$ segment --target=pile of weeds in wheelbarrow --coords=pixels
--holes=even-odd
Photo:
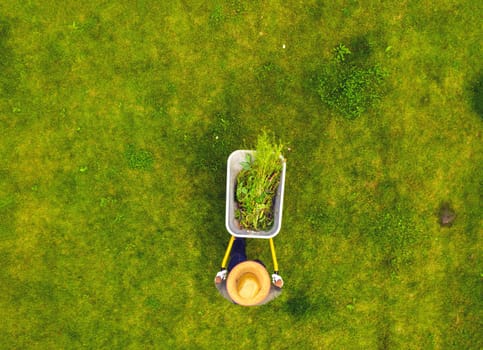
[[[247,153],[245,161],[241,163],[242,169],[237,176],[236,199],[239,206],[235,214],[242,228],[250,230],[263,231],[270,229],[273,224],[273,206],[274,200],[280,180],[282,169],[282,163],[280,157],[283,146],[271,139],[265,131],[257,138],[256,153],[255,157]]]

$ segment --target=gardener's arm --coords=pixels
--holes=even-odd
[[[262,303],[261,303],[258,305],[262,305],[267,303],[278,297],[281,294],[282,290],[282,289],[273,285],[272,285],[269,293]]]
[[[284,283],[282,277],[277,274],[272,274],[272,283],[270,291],[266,298],[263,301],[260,305],[266,304],[276,298],[281,294]]]
[[[215,278],[215,285],[221,295],[225,298],[230,301],[232,301],[232,300],[229,296],[226,287],[226,279],[227,273],[226,269],[217,273],[216,277]]]

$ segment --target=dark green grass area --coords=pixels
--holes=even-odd
[[[217,347],[251,349],[482,349],[482,304],[481,217],[482,208],[481,7],[478,1],[402,2],[359,1],[251,2],[225,1],[39,2],[4,1],[0,8],[0,349],[94,348],[123,349],[211,349]],[[229,236],[224,226],[226,158],[233,150],[253,147],[261,130],[269,130],[286,145],[287,171],[282,231],[274,238],[285,289],[279,298],[260,308],[240,308],[220,297],[212,281],[220,266]],[[358,84],[354,76],[339,76],[333,62],[334,48],[342,44],[351,50],[351,67],[379,67],[385,71],[383,92],[351,120],[321,98],[318,83],[325,73],[334,91],[357,91],[365,102],[369,89],[349,90]],[[249,240],[248,257],[261,259],[272,269],[269,245],[265,240]],[[440,227],[438,213],[442,203],[449,203],[457,215],[451,227]],[[343,93],[335,101],[345,103]]]

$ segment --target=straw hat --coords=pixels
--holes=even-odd
[[[261,303],[267,296],[271,287],[270,277],[268,272],[263,265],[255,261],[245,261],[238,264],[228,274],[226,286],[229,295],[234,302],[240,305],[247,306],[252,306]]]

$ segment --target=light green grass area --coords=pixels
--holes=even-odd
[[[0,349],[399,349],[483,349],[482,316],[481,204],[483,151],[481,140],[483,109],[482,95],[481,2],[468,0],[412,1],[240,1],[1,1],[0,5]],[[224,227],[226,158],[235,149],[252,148],[262,129],[272,132],[286,145],[287,172],[282,230],[275,239],[284,290],[280,297],[263,307],[245,308],[230,304],[218,294],[213,282],[230,236]],[[322,102],[312,83],[331,64],[334,46],[345,44],[357,58],[357,64],[379,65],[388,72],[386,93],[373,107],[351,121]],[[271,265],[269,246],[265,240],[249,240],[248,255]],[[457,215],[452,227],[440,227],[437,215],[441,203],[449,202]]]

